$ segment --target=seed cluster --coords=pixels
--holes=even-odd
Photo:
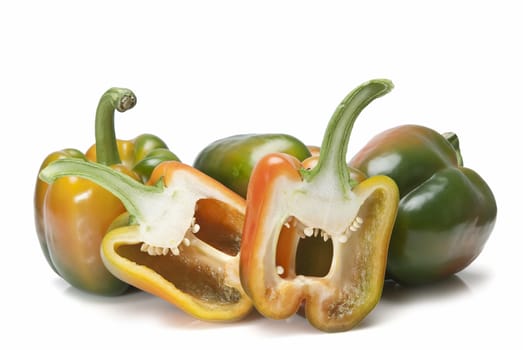
[[[187,247],[191,245],[191,241],[186,237],[184,237],[177,247],[163,247],[157,246],[143,242],[141,246],[140,251],[145,252],[152,256],[156,256],[161,255],[165,256],[170,252],[175,256],[180,255],[180,249],[181,245]],[[187,232],[191,231],[194,235],[200,231],[200,224],[196,223],[196,219],[194,216],[191,221],[190,227],[188,228]]]
[[[351,233],[356,232],[360,229],[364,221],[361,217],[357,216],[355,218],[346,230],[342,234],[337,237],[338,243],[346,243],[349,238]],[[321,236],[325,242],[332,236],[320,228],[309,227],[305,227],[301,233],[299,233],[301,239],[308,237],[316,237]],[[285,224],[288,225],[288,223]]]

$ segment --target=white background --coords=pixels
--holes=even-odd
[[[132,1],[74,2],[49,0],[4,2],[0,6],[0,75],[2,232],[0,321],[2,343],[18,349],[34,342],[45,348],[170,348],[204,346],[215,348],[263,348],[279,346],[299,348],[424,348],[496,346],[506,349],[521,348],[522,276],[521,182],[522,52],[523,15],[517,1],[229,1]],[[373,135],[390,127],[407,123],[423,124],[441,132],[453,130],[460,136],[465,163],[485,177],[496,196],[499,209],[497,224],[482,254],[470,267],[445,283],[421,289],[386,288],[380,303],[358,327],[346,333],[325,334],[315,330],[299,315],[283,322],[264,319],[255,313],[240,322],[225,325],[198,321],[156,298],[139,292],[116,298],[92,296],[71,288],[50,270],[40,250],[34,228],[32,199],[38,166],[47,154],[69,146],[85,150],[94,142],[93,120],[98,98],[111,86],[130,87],[139,98],[135,109],[116,116],[117,136],[127,140],[147,131],[162,137],[182,160],[191,164],[199,150],[215,139],[239,133],[289,133],[309,144],[319,144],[329,117],[340,100],[354,87],[371,78],[390,78],[396,89],[367,108],[357,122],[349,145],[348,158]]]

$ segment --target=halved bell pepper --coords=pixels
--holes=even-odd
[[[65,280],[77,288],[98,294],[111,295],[122,294],[129,286],[113,276],[104,266],[99,253],[101,240],[111,222],[125,210],[120,200],[102,188],[89,181],[75,177],[67,177],[49,185],[37,178],[34,197],[35,223],[37,234],[43,253],[51,267]],[[51,153],[43,161],[40,170],[57,159],[74,158],[84,161],[90,160],[111,166],[133,177],[138,181],[147,178],[155,164],[167,159],[178,159],[157,136],[146,134],[140,135],[136,139],[128,141],[116,140],[114,128],[114,109],[123,112],[133,107],[137,101],[135,95],[129,89],[111,88],[101,97],[96,113],[95,132],[96,144],[91,147],[85,155],[79,150],[70,148]]]
[[[441,134],[429,128],[418,125],[403,125],[386,130],[372,138],[352,159],[348,164],[359,169],[369,176],[380,174],[390,176],[398,184],[401,199],[389,249],[387,273],[388,277],[402,284],[421,284],[434,282],[452,275],[462,270],[472,263],[480,253],[494,228],[497,211],[495,198],[487,183],[474,171],[463,166],[458,137],[453,133]]]
[[[240,195],[245,198],[248,184],[252,171],[257,162],[265,155],[271,153],[280,152],[289,154],[295,157],[301,161],[311,156],[309,148],[299,140],[293,136],[286,134],[275,134],[249,134],[235,135],[217,140],[213,142],[200,151],[195,160],[193,166],[203,172],[219,181]]]
[[[391,91],[392,83],[387,80],[372,80],[356,88],[343,100],[334,113],[325,132],[317,165],[311,169],[307,169],[294,157],[281,153],[269,154],[258,162],[251,175],[247,195],[247,207],[240,254],[240,276],[243,287],[259,312],[269,318],[284,319],[299,311],[303,303],[305,316],[314,327],[327,332],[342,331],[350,329],[360,322],[377,304],[381,295],[385,272],[388,245],[396,214],[399,194],[396,184],[386,176],[371,177],[352,187],[345,157],[349,138],[354,122],[362,109],[374,99]],[[300,275],[296,269],[296,258],[299,241],[316,235],[332,243],[333,254],[328,272],[323,276]]]
[[[160,297],[173,304],[189,314],[200,319],[215,321],[230,321],[242,318],[251,310],[252,304],[242,288],[239,278],[239,252],[245,207],[245,200],[215,180],[187,165],[174,161],[166,161],[156,167],[146,185],[140,183],[128,176],[103,165],[71,159],[63,159],[52,163],[40,173],[41,179],[51,182],[63,176],[77,176],[96,183],[112,193],[121,200],[128,212],[130,219],[127,225],[111,230],[102,240],[101,255],[105,265],[116,277],[140,289]]]

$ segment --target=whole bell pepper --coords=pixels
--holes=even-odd
[[[119,225],[126,224],[108,232],[102,240],[101,253],[104,264],[115,276],[131,285],[164,299],[189,314],[202,320],[221,321],[230,321],[242,318],[251,310],[252,305],[242,288],[239,278],[239,252],[245,207],[244,199],[215,180],[189,166],[176,161],[163,162],[155,168],[147,184],[141,184],[130,177],[101,164],[81,161],[71,158],[54,161],[40,173],[42,179],[51,183],[64,176],[74,176],[84,178],[97,183],[120,199],[129,213],[129,220],[119,217]]]
[[[258,162],[252,173],[248,187],[246,213],[240,255],[240,276],[243,287],[259,312],[269,318],[284,319],[299,311],[303,303],[305,316],[314,327],[327,332],[344,331],[350,329],[360,322],[375,306],[380,298],[384,280],[388,244],[396,215],[399,194],[396,184],[386,176],[373,176],[352,187],[346,160],[347,144],[354,123],[361,110],[374,99],[387,93],[393,87],[389,80],[372,80],[353,90],[341,103],[332,116],[324,136],[317,165],[311,169],[306,168],[298,159],[287,154],[277,153],[267,155]],[[299,242],[316,236],[331,242],[333,252],[329,270],[322,276],[301,275],[297,272],[295,264]],[[310,262],[315,263],[312,255]]]
[[[73,286],[96,294],[111,295],[122,294],[129,286],[113,276],[104,266],[99,253],[101,240],[112,221],[126,210],[120,200],[104,189],[89,181],[75,177],[66,177],[50,185],[38,179],[35,186],[34,205],[36,231],[43,253],[52,269]],[[133,107],[137,101],[134,93],[127,89],[111,88],[101,98],[96,112],[95,131],[96,143],[84,155],[81,151],[71,148],[51,153],[43,160],[40,170],[57,159],[74,158],[83,161],[92,160],[108,165],[133,177],[138,181],[146,179],[156,164],[167,159],[178,159],[167,147],[163,141],[156,136],[144,134],[130,141],[116,140],[114,128],[114,109],[123,112]]]
[[[269,153],[280,152],[286,153],[295,157],[301,161],[311,156],[309,148],[299,140],[293,136],[285,134],[244,134],[242,135],[236,135],[217,140],[213,142],[200,151],[195,160],[193,166],[208,175],[219,181],[240,195],[245,198],[248,184],[252,171],[257,162],[265,155]]]
[[[348,164],[359,169],[369,176],[380,174],[390,176],[398,184],[401,199],[389,249],[387,272],[388,277],[402,284],[421,284],[433,282],[457,273],[472,263],[482,250],[493,229],[497,212],[495,197],[486,182],[474,171],[463,166],[463,161],[459,148],[459,140],[454,133],[441,134],[427,127],[416,125],[404,125],[384,131],[372,138],[352,159]]]

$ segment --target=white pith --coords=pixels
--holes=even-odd
[[[198,200],[205,198],[213,198],[225,202],[230,202],[223,194],[203,181],[199,180],[192,174],[180,170],[173,175],[168,184],[161,193],[146,194],[138,201],[139,205],[138,211],[141,215],[136,218],[139,228],[139,238],[142,243],[141,250],[151,255],[166,255],[170,253],[178,256],[184,248],[190,246],[200,229],[199,225],[196,221],[195,215]]]
[[[299,233],[301,238],[321,235],[325,241],[331,239],[340,243],[347,242],[351,234],[359,229],[363,223],[363,219],[358,214],[360,208],[364,202],[364,198],[357,197],[352,192],[342,193],[337,185],[338,180],[325,176],[315,179],[313,183],[306,182],[302,182],[295,185],[293,189],[286,194],[288,202],[288,215],[296,218],[305,226],[303,233]]]
[[[265,236],[263,246],[260,250],[264,252],[276,252],[281,230],[285,227],[292,228],[296,238],[296,244],[301,239],[316,236],[322,236],[324,241],[332,240],[333,252],[331,268],[327,275],[321,278],[297,275],[293,270],[287,271],[287,267],[274,264],[275,255],[265,254],[261,258],[266,266],[274,266],[273,276],[280,276],[283,280],[291,278],[295,285],[302,285],[321,283],[319,279],[334,282],[340,278],[344,270],[339,268],[347,258],[345,254],[352,254],[352,249],[347,246],[352,235],[359,232],[365,224],[363,216],[360,210],[373,191],[366,191],[357,195],[352,191],[343,196],[340,191],[334,187],[330,179],[325,178],[321,181],[309,183],[305,182],[297,183],[282,176],[274,185],[272,203],[267,216],[273,218],[264,224],[265,229],[273,233]]]

